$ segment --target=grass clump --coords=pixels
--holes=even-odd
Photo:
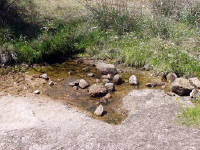
[[[182,123],[186,125],[194,125],[198,127],[200,127],[200,106],[199,104],[193,107],[186,108],[183,112],[181,116],[182,120]]]

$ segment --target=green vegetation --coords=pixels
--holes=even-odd
[[[198,127],[200,127],[200,105],[196,105],[195,107],[188,108],[183,112],[181,118],[182,116],[182,123],[188,125],[194,125]]]
[[[50,18],[50,14],[46,15],[42,14],[42,8],[38,6],[39,4],[34,1],[24,2],[18,0],[17,3],[13,3],[7,11],[8,17],[1,16],[0,39],[1,51],[12,51],[18,59],[14,61],[19,63],[23,62],[28,63],[54,62],[64,58],[71,57],[76,54],[86,57],[92,57],[104,59],[114,62],[123,63],[129,66],[140,68],[147,64],[152,65],[155,71],[159,73],[175,72],[178,76],[187,75],[196,76],[200,77],[200,64],[198,58],[198,54],[200,50],[200,3],[187,1],[187,3],[178,0],[153,0],[145,4],[146,8],[142,7],[143,3],[137,6],[129,8],[129,2],[125,0],[120,1],[116,3],[109,1],[97,1],[93,3],[84,0],[79,10],[87,14],[80,17],[75,17],[71,20],[61,16],[56,17],[55,13]],[[5,0],[7,6],[11,1]],[[0,4],[0,11],[4,7]],[[17,19],[12,18],[14,13]]]

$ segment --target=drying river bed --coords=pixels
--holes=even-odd
[[[146,85],[148,83],[161,82],[161,78],[152,76],[149,71],[135,70],[128,71],[124,72],[122,68],[122,73],[120,73],[125,83],[115,86],[115,91],[111,93],[112,95],[112,101],[104,106],[104,115],[100,117],[95,116],[94,112],[98,105],[100,98],[94,98],[90,97],[88,93],[88,89],[80,89],[76,90],[69,86],[69,83],[80,79],[84,79],[90,83],[90,85],[96,83],[96,79],[99,79],[100,82],[102,82],[101,75],[94,66],[90,66],[87,64],[82,63],[78,63],[74,60],[69,60],[61,64],[54,64],[42,66],[36,66],[33,68],[29,68],[24,72],[20,72],[14,75],[4,76],[5,79],[0,81],[3,83],[1,83],[4,93],[8,93],[18,95],[22,95],[26,93],[26,92],[31,93],[38,88],[40,90],[42,95],[48,96],[52,99],[57,101],[61,101],[65,104],[70,105],[77,108],[81,111],[85,112],[90,116],[94,118],[99,119],[111,124],[119,124],[128,116],[128,111],[123,107],[122,102],[122,98],[126,95],[133,89],[142,89],[147,88]],[[49,86],[47,81],[41,81],[42,79],[33,78],[33,76],[40,75],[44,73],[48,74],[49,78],[56,83],[54,86]],[[133,86],[128,83],[128,79],[132,74],[136,75],[139,81],[139,86]],[[159,89],[167,90],[168,85],[165,82],[165,87],[156,87]],[[87,74],[89,73],[93,73],[95,77],[88,77]]]

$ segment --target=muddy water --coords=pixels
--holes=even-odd
[[[77,64],[75,61],[71,60],[61,64],[48,65],[40,67],[36,67],[34,70],[29,70],[32,74],[36,74],[47,73],[51,80],[55,81],[57,84],[52,87],[45,87],[43,93],[49,96],[55,100],[59,100],[66,104],[71,105],[85,112],[90,116],[94,118],[99,119],[111,124],[119,124],[127,117],[128,113],[122,106],[122,97],[129,93],[133,89],[141,89],[146,88],[146,83],[153,82],[159,82],[161,78],[157,77],[152,77],[149,72],[137,70],[132,70],[132,73],[121,73],[122,78],[123,76],[124,83],[120,85],[116,85],[116,91],[112,93],[112,100],[110,104],[104,105],[105,113],[102,117],[97,117],[93,115],[93,113],[98,105],[99,98],[91,98],[88,94],[87,89],[82,89],[74,90],[70,85],[69,87],[69,82],[74,81],[78,79],[83,79],[87,80],[90,84],[96,83],[96,79],[100,79],[101,83],[101,76],[94,67],[88,66],[84,64]],[[128,84],[128,79],[133,72],[138,78],[139,82],[139,86],[132,86]],[[89,72],[95,73],[95,77],[86,77]],[[70,76],[68,72],[73,72]],[[162,87],[157,87],[160,88]]]

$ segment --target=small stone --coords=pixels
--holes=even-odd
[[[55,83],[52,81],[50,81],[49,84],[49,86],[53,86]]]
[[[74,82],[70,82],[69,85],[70,86],[78,86],[79,85],[79,81],[72,81]]]
[[[82,69],[82,71],[87,72],[89,71],[89,67],[86,67]]]
[[[94,77],[94,74],[92,73],[88,73],[88,75],[86,76],[90,77]]]
[[[41,91],[37,90],[32,93],[36,94],[40,94],[40,92]]]
[[[174,73],[168,73],[166,77],[167,81],[170,83],[172,83],[174,80],[175,82],[175,80],[177,77],[178,76]]]
[[[118,74],[113,77],[113,82],[116,84],[121,84],[123,82],[122,77]]]
[[[200,98],[200,93],[197,89],[193,89],[190,94],[190,97],[193,98]]]
[[[103,97],[104,98],[101,98],[99,102],[98,103],[98,104],[102,104],[107,105],[108,104],[108,100]]]
[[[136,76],[134,75],[132,75],[129,79],[129,83],[132,85],[138,85],[139,84]]]
[[[111,80],[112,79],[112,75],[110,74],[106,74],[108,75],[102,75],[102,79],[106,79]]]
[[[78,90],[78,86],[74,86],[73,88],[74,90]]]
[[[103,79],[103,81],[102,79],[103,83],[107,83],[111,82],[107,79]]]
[[[72,75],[73,73],[74,72],[70,71],[69,70],[68,75]]]
[[[151,65],[147,64],[142,68],[146,71],[149,71],[153,69],[153,67]]]
[[[43,79],[48,80],[49,78],[47,74],[45,73],[44,75],[43,73],[40,77]]]
[[[101,116],[103,113],[104,109],[102,105],[99,105],[96,109],[94,113],[96,116]]]
[[[98,62],[97,64],[96,62],[96,67],[98,71],[102,74],[117,74],[117,70],[113,64],[107,64],[103,62]]]
[[[79,81],[79,87],[83,89],[88,87],[89,85],[89,84],[86,80],[82,79]]]
[[[106,83],[105,86],[109,92],[116,90],[115,89],[115,87],[113,83]]]
[[[112,95],[109,93],[107,94],[103,97],[107,100],[112,98]]]
[[[96,83],[99,83],[101,81],[98,79],[96,79]]]

